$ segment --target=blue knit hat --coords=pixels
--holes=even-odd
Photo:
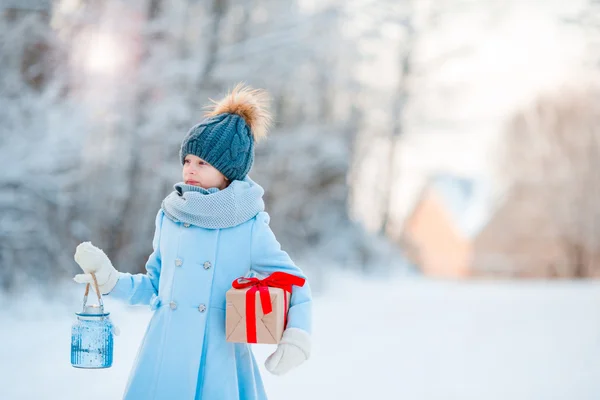
[[[180,157],[182,164],[189,153],[198,156],[218,170],[229,180],[243,180],[249,172],[254,162],[254,142],[265,137],[271,121],[271,116],[268,111],[268,94],[262,90],[255,90],[239,83],[226,97],[212,106],[203,121],[191,128],[183,140],[180,151]]]

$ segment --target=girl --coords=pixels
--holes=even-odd
[[[74,258],[84,272],[73,279],[79,283],[92,282],[91,272],[95,272],[101,293],[123,300],[132,305],[149,304],[154,313],[146,332],[130,375],[124,396],[127,400],[171,399],[238,400],[266,398],[258,367],[249,345],[225,342],[225,294],[234,279],[245,275],[251,270],[263,275],[281,271],[306,278],[280,246],[269,226],[269,216],[264,210],[263,189],[248,177],[254,158],[254,142],[265,136],[271,118],[266,107],[267,97],[266,92],[238,85],[227,97],[214,104],[204,120],[189,131],[181,144],[180,157],[183,168],[183,181],[173,186],[175,190],[164,199],[156,217],[153,251],[146,264],[146,273],[134,275],[117,271],[102,250],[85,241],[77,247]],[[293,286],[287,324],[282,339],[274,353],[265,362],[266,369],[276,375],[284,374],[308,359],[310,354],[311,293],[308,281],[303,287]]]

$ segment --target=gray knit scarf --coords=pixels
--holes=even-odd
[[[182,183],[178,183],[173,186],[175,190],[164,199],[161,206],[166,216],[176,222],[187,223],[204,228],[212,229],[227,228],[236,226],[251,219],[264,209],[264,202],[262,198],[264,192],[263,188],[248,177],[241,181],[236,179],[226,189],[211,188],[207,189]]]

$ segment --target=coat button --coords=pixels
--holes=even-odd
[[[169,305],[172,310],[175,310],[177,307],[177,303],[173,301],[169,303]]]
[[[200,304],[198,307],[199,312],[205,312],[206,310],[206,305],[204,304]]]
[[[206,261],[203,265],[204,269],[207,270],[211,268],[211,263],[208,261]]]
[[[185,223],[182,225],[186,228],[189,228],[191,224],[189,223]]]
[[[178,266],[178,267],[182,265],[182,260],[178,258],[176,260],[175,258],[175,262],[174,260],[176,266]]]

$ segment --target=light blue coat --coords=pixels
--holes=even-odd
[[[145,274],[121,273],[117,284],[108,296],[124,300],[132,305],[150,305],[154,311],[130,375],[124,396],[126,400],[177,399],[232,400],[267,399],[256,361],[249,345],[225,342],[225,294],[234,279],[245,275],[250,269],[265,274],[280,271],[306,277],[281,248],[269,226],[269,215],[263,211],[244,222],[229,228],[209,229],[173,220],[161,209],[156,216],[156,228],[153,241],[153,252],[147,261]],[[287,326],[299,328],[311,333],[311,293],[308,282],[302,287],[293,286]]]

